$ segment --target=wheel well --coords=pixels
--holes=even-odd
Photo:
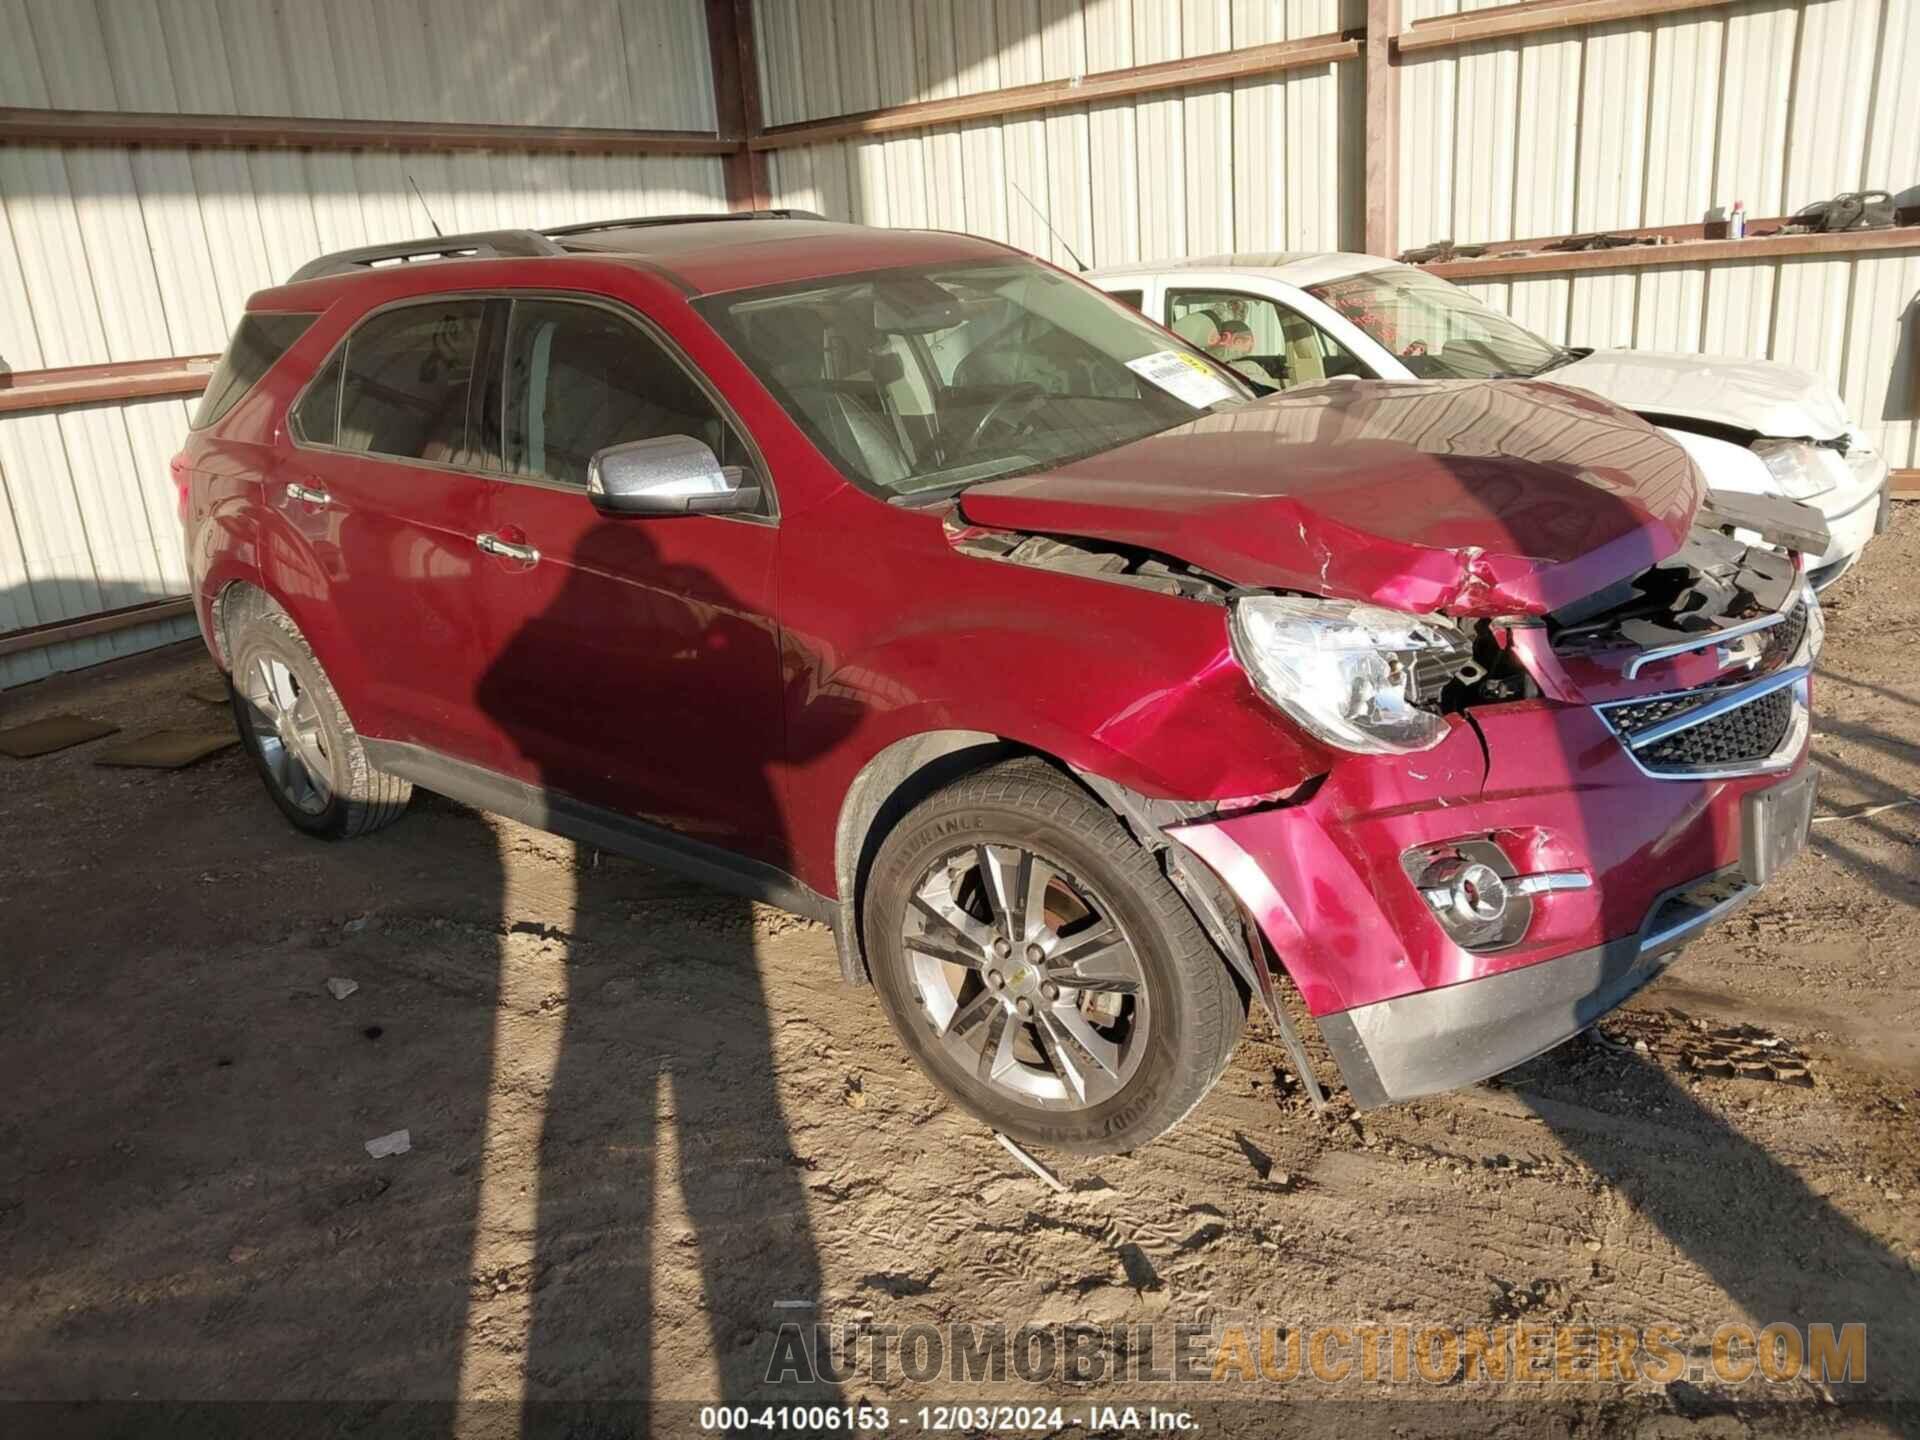
[[[215,659],[227,672],[232,670],[232,650],[227,631],[233,604],[252,593],[272,604],[271,596],[258,586],[243,580],[234,580],[223,586],[213,599],[211,610],[212,618],[212,638],[217,648]]]
[[[896,742],[869,761],[852,783],[842,804],[836,834],[836,939],[844,979],[853,987],[870,984],[860,925],[867,877],[878,849],[902,818],[929,795],[966,775],[1019,756],[1033,756],[1057,768],[1118,819],[1144,845],[1156,849],[1168,844],[1151,809],[1156,803],[1082,772],[1043,751],[983,731],[935,731]],[[1176,863],[1169,875],[1203,927],[1245,1004],[1256,995],[1272,1014],[1273,989],[1256,985],[1257,976],[1236,963],[1232,917],[1238,905],[1219,878],[1190,856],[1191,864]],[[1263,937],[1259,955],[1246,955],[1244,965],[1265,967],[1271,977],[1286,973],[1267,953]],[[1207,893],[1204,902],[1192,893],[1196,886]]]
[[[844,979],[855,986],[869,983],[859,927],[865,881],[877,850],[903,816],[923,800],[956,779],[1016,755],[1035,752],[987,732],[959,730],[930,732],[898,741],[871,759],[855,778],[842,802],[836,833],[837,937]]]

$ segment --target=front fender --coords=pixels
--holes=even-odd
[[[830,544],[783,543],[784,665],[787,688],[788,769],[784,793],[795,874],[822,893],[835,894],[835,829],[844,799],[863,769],[887,748],[919,735],[955,731],[987,734],[1159,800],[1227,800],[1286,791],[1330,762],[1256,693],[1231,653],[1224,607],[1141,588],[954,553],[934,516],[899,515],[901,522],[924,522],[925,533],[864,552],[857,575]]]

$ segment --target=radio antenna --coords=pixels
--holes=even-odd
[[[413,176],[409,172],[407,177],[415,195],[421,204],[436,237],[442,237],[444,233],[435,220]]]
[[[1047,217],[1016,182],[1009,181],[1012,187],[1033,212],[1054,239],[1071,259],[1080,273],[1086,273],[1088,267],[1054,227]]]

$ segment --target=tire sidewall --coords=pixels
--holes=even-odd
[[[233,667],[229,677],[231,703],[241,738],[271,798],[292,825],[316,836],[330,837],[340,833],[347,818],[349,775],[344,774],[350,739],[339,726],[337,699],[318,662],[270,617],[255,617],[241,624],[233,648]],[[262,656],[281,662],[293,673],[303,691],[315,695],[315,710],[328,747],[330,797],[326,806],[318,814],[304,811],[290,801],[270,770],[253,729],[243,691],[243,679]]]
[[[1007,806],[969,804],[909,817],[885,844],[867,881],[863,928],[872,977],[884,1011],[910,1053],[963,1108],[1014,1139],[1066,1151],[1105,1152],[1128,1149],[1153,1137],[1179,1116],[1162,1114],[1178,1103],[1175,1092],[1182,1067],[1181,1043],[1191,1039],[1173,944],[1133,876],[1089,838],[1042,815]],[[979,844],[1020,846],[1059,866],[1104,904],[1132,944],[1145,980],[1150,1019],[1145,1053],[1121,1092],[1097,1106],[1077,1111],[1050,1110],[1024,1104],[959,1069],[934,1034],[915,993],[902,936],[909,900],[920,880],[938,859],[960,848]]]

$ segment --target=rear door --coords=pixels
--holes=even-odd
[[[783,730],[774,580],[778,534],[769,477],[758,465],[768,508],[759,516],[610,517],[598,512],[586,494],[587,466],[594,452],[620,442],[670,435],[692,435],[713,449],[723,464],[755,464],[739,430],[690,367],[629,311],[582,300],[525,296],[514,300],[504,350],[500,446],[506,478],[492,499],[488,531],[496,550],[482,557],[493,634],[494,660],[480,684],[480,705],[510,752],[507,772],[540,786],[775,864],[786,858],[772,795]]]
[[[475,537],[484,530],[497,477],[489,472],[479,433],[474,380],[491,316],[504,319],[506,303],[478,298],[432,297],[383,308],[362,320],[317,374],[290,412],[293,449],[268,500],[313,553],[330,615],[315,620],[351,658],[320,655],[324,664],[344,670],[342,691],[361,731],[497,767],[502,759],[498,737],[476,706],[477,685],[488,664],[486,623],[477,586]],[[297,610],[303,597],[291,594],[288,608]]]

